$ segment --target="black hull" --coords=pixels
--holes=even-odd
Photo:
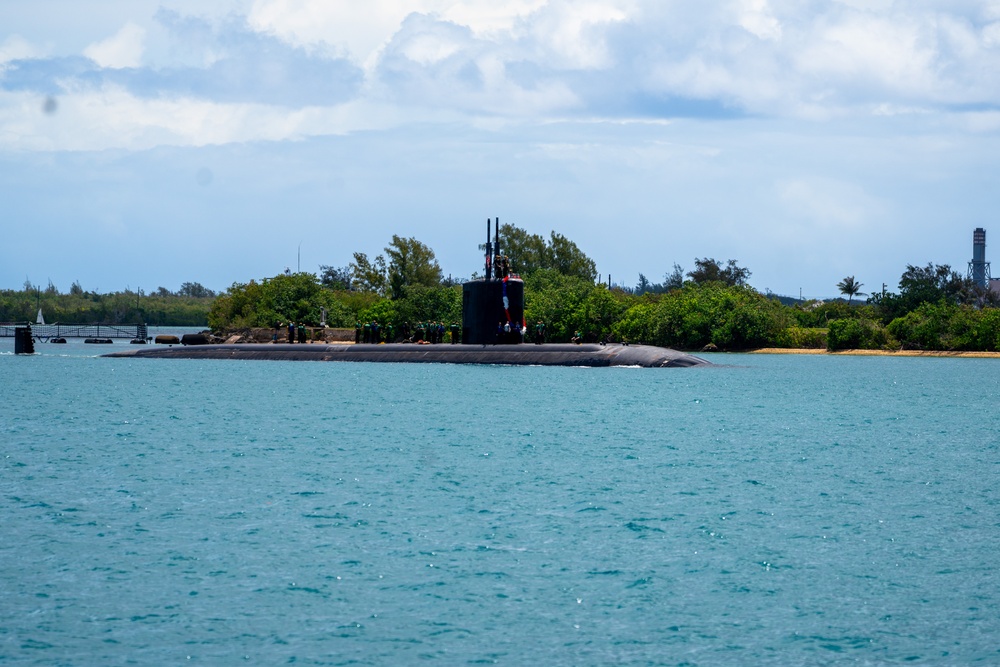
[[[450,345],[385,344],[377,345],[278,344],[232,344],[134,348],[115,352],[102,356],[120,358],[128,357],[143,358],[268,360],[295,361],[339,361],[405,363],[437,363],[501,365],[585,366],[594,367],[623,366],[654,367],[684,367],[710,365],[707,360],[666,348],[637,345],[555,344],[537,345]]]

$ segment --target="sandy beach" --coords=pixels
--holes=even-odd
[[[1000,358],[1000,352],[966,351],[930,351],[908,350],[891,351],[858,349],[854,350],[844,350],[832,352],[824,349],[810,349],[762,348],[755,350],[747,351],[752,354],[804,354],[842,356],[888,356],[911,357],[943,357],[966,358]]]

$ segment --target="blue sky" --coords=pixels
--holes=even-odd
[[[188,280],[216,289],[283,271],[347,265],[354,251],[378,254],[394,234],[416,237],[433,248],[445,273],[463,278],[480,269],[485,220],[495,216],[535,233],[560,232],[576,242],[615,283],[634,285],[640,272],[657,282],[677,263],[690,271],[695,257],[734,258],[752,271],[751,285],[785,295],[833,296],[839,280],[853,274],[869,290],[894,289],[906,265],[936,262],[966,272],[974,227],[987,228],[988,258],[1000,228],[1000,81],[1000,5],[992,0],[837,1],[743,0],[697,3],[674,0],[369,0],[363,3],[334,0],[97,0],[41,0],[0,4],[0,288],[20,288],[26,279],[66,291],[75,280],[88,290],[177,288]]]

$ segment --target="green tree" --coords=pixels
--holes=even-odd
[[[314,325],[320,323],[322,307],[328,310],[328,324],[335,326],[347,324],[352,314],[335,300],[333,292],[322,287],[314,274],[302,272],[293,274],[283,274],[257,282],[252,280],[246,284],[236,283],[212,303],[208,318],[210,327],[216,330],[255,327],[273,327],[280,322],[294,321]]]
[[[614,326],[620,319],[628,308],[627,297],[619,290],[612,290],[602,283],[591,287],[584,301],[584,314],[585,322],[583,331],[594,339],[603,341],[613,339],[615,335]]]
[[[828,345],[828,330],[820,328],[809,328],[793,326],[786,329],[782,334],[778,342],[778,347],[782,347],[794,349],[827,349]]]
[[[873,294],[869,299],[869,303],[877,307],[884,322],[889,322],[917,309],[923,303],[935,304],[942,300],[950,304],[972,304],[977,302],[981,295],[975,284],[969,279],[952,270],[949,265],[937,265],[930,263],[923,267],[908,265],[899,282],[899,295],[890,292]]]
[[[548,248],[544,238],[536,234],[530,234],[525,230],[509,224],[505,224],[500,227],[500,249],[502,253],[508,256],[512,272],[523,277],[531,276],[535,271],[544,268],[551,268],[548,263]],[[485,252],[485,245],[479,247]]]
[[[411,323],[425,321],[444,322],[446,326],[452,322],[462,322],[462,286],[440,287],[429,287],[421,285],[413,285],[406,288],[401,298],[394,300],[396,319],[394,323],[399,325],[405,322]]]
[[[703,284],[711,282],[720,282],[729,286],[745,286],[751,275],[749,269],[738,266],[736,260],[730,259],[725,266],[713,258],[695,259],[695,268],[686,275],[696,284]]]
[[[593,282],[577,276],[568,276],[550,268],[538,270],[525,279],[525,318],[527,322],[535,322],[541,320],[546,323],[548,339],[553,342],[568,342],[574,331],[579,330],[585,333],[592,330],[588,327],[587,298],[595,287]]]
[[[841,293],[849,296],[848,305],[850,305],[854,295],[864,294],[860,290],[863,284],[855,280],[854,276],[848,276],[838,283],[837,286]]]
[[[866,318],[846,318],[835,320],[830,322],[827,335],[827,349],[832,351],[854,349],[891,349],[897,347],[896,343],[880,321]]]
[[[354,260],[349,266],[354,286],[362,292],[370,292],[378,294],[384,294],[388,281],[385,258],[380,255],[376,257],[374,261],[370,261],[365,253],[354,252],[353,256]]]
[[[937,350],[951,350],[956,348],[949,331],[951,322],[959,310],[958,306],[941,299],[936,303],[925,302],[905,315],[892,321],[886,329],[895,338],[904,349]]]
[[[414,238],[403,238],[397,235],[393,235],[391,242],[384,250],[389,259],[387,269],[389,286],[392,298],[401,298],[406,287],[418,285],[426,287],[437,287],[441,284],[442,272],[432,250],[426,245]]]
[[[930,263],[924,267],[917,267],[909,264],[899,280],[900,295],[915,304],[924,303],[935,303],[942,299],[950,303],[959,303],[968,300],[971,285],[969,280],[951,269],[950,265],[936,265]]]
[[[566,237],[553,231],[550,238],[548,249],[548,264],[552,268],[567,276],[576,276],[593,283],[597,276],[596,264],[580,250],[578,246]]]
[[[644,274],[639,273],[639,282],[634,290],[635,296],[641,296],[646,293],[659,294],[663,294],[682,287],[684,283],[684,272],[680,264],[674,263],[672,271],[664,275],[664,283],[653,283],[648,280]]]
[[[152,325],[205,326],[212,299],[187,297],[171,295],[165,298],[129,290],[105,294],[71,289],[69,294],[45,294],[42,300],[43,313],[48,322],[66,324],[87,324],[94,323],[121,324],[144,323]],[[34,321],[36,312],[37,292],[0,291],[0,321]]]
[[[186,296],[196,298],[208,298],[216,296],[215,292],[203,286],[197,282],[183,282],[177,293],[180,296]]]
[[[810,301],[802,303],[796,303],[789,311],[800,326],[809,328],[820,327],[827,327],[831,321],[843,318],[855,318],[872,311],[865,311],[861,309],[852,307],[841,300],[833,300],[831,301]]]
[[[505,224],[500,227],[500,252],[508,256],[512,272],[526,278],[540,270],[547,269],[554,270],[564,275],[573,276],[594,282],[597,276],[596,264],[575,243],[564,236],[553,231],[548,242],[542,237],[509,224]],[[479,247],[485,251],[485,246]]]
[[[359,313],[358,317],[361,321],[366,322],[376,321],[382,325],[392,322],[395,323],[400,321],[396,307],[398,303],[386,298],[382,298],[374,302]]]
[[[612,332],[615,338],[621,341],[640,343],[651,343],[656,337],[658,303],[650,299],[644,299],[629,306],[612,327]]]
[[[968,317],[968,324],[966,330],[961,332],[963,349],[987,351],[1000,351],[1000,309],[994,308],[974,309],[964,308],[965,313]]]
[[[775,345],[792,321],[779,302],[766,298],[748,286],[728,286],[719,281],[711,281],[701,285],[693,282],[664,296],[659,303],[654,340],[655,344],[684,349],[699,349],[711,344],[723,350],[742,350]]]
[[[352,274],[350,266],[336,267],[325,265],[320,265],[320,281],[323,286],[331,289],[340,290],[352,290]]]
[[[665,275],[663,285],[665,293],[673,290],[682,288],[684,281],[684,272],[682,267],[678,264],[674,262],[672,272]]]

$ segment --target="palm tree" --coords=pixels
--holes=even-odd
[[[863,284],[855,280],[854,276],[848,276],[837,284],[837,286],[841,293],[847,295],[849,298],[848,305],[850,305],[853,296],[865,294],[860,291]]]

